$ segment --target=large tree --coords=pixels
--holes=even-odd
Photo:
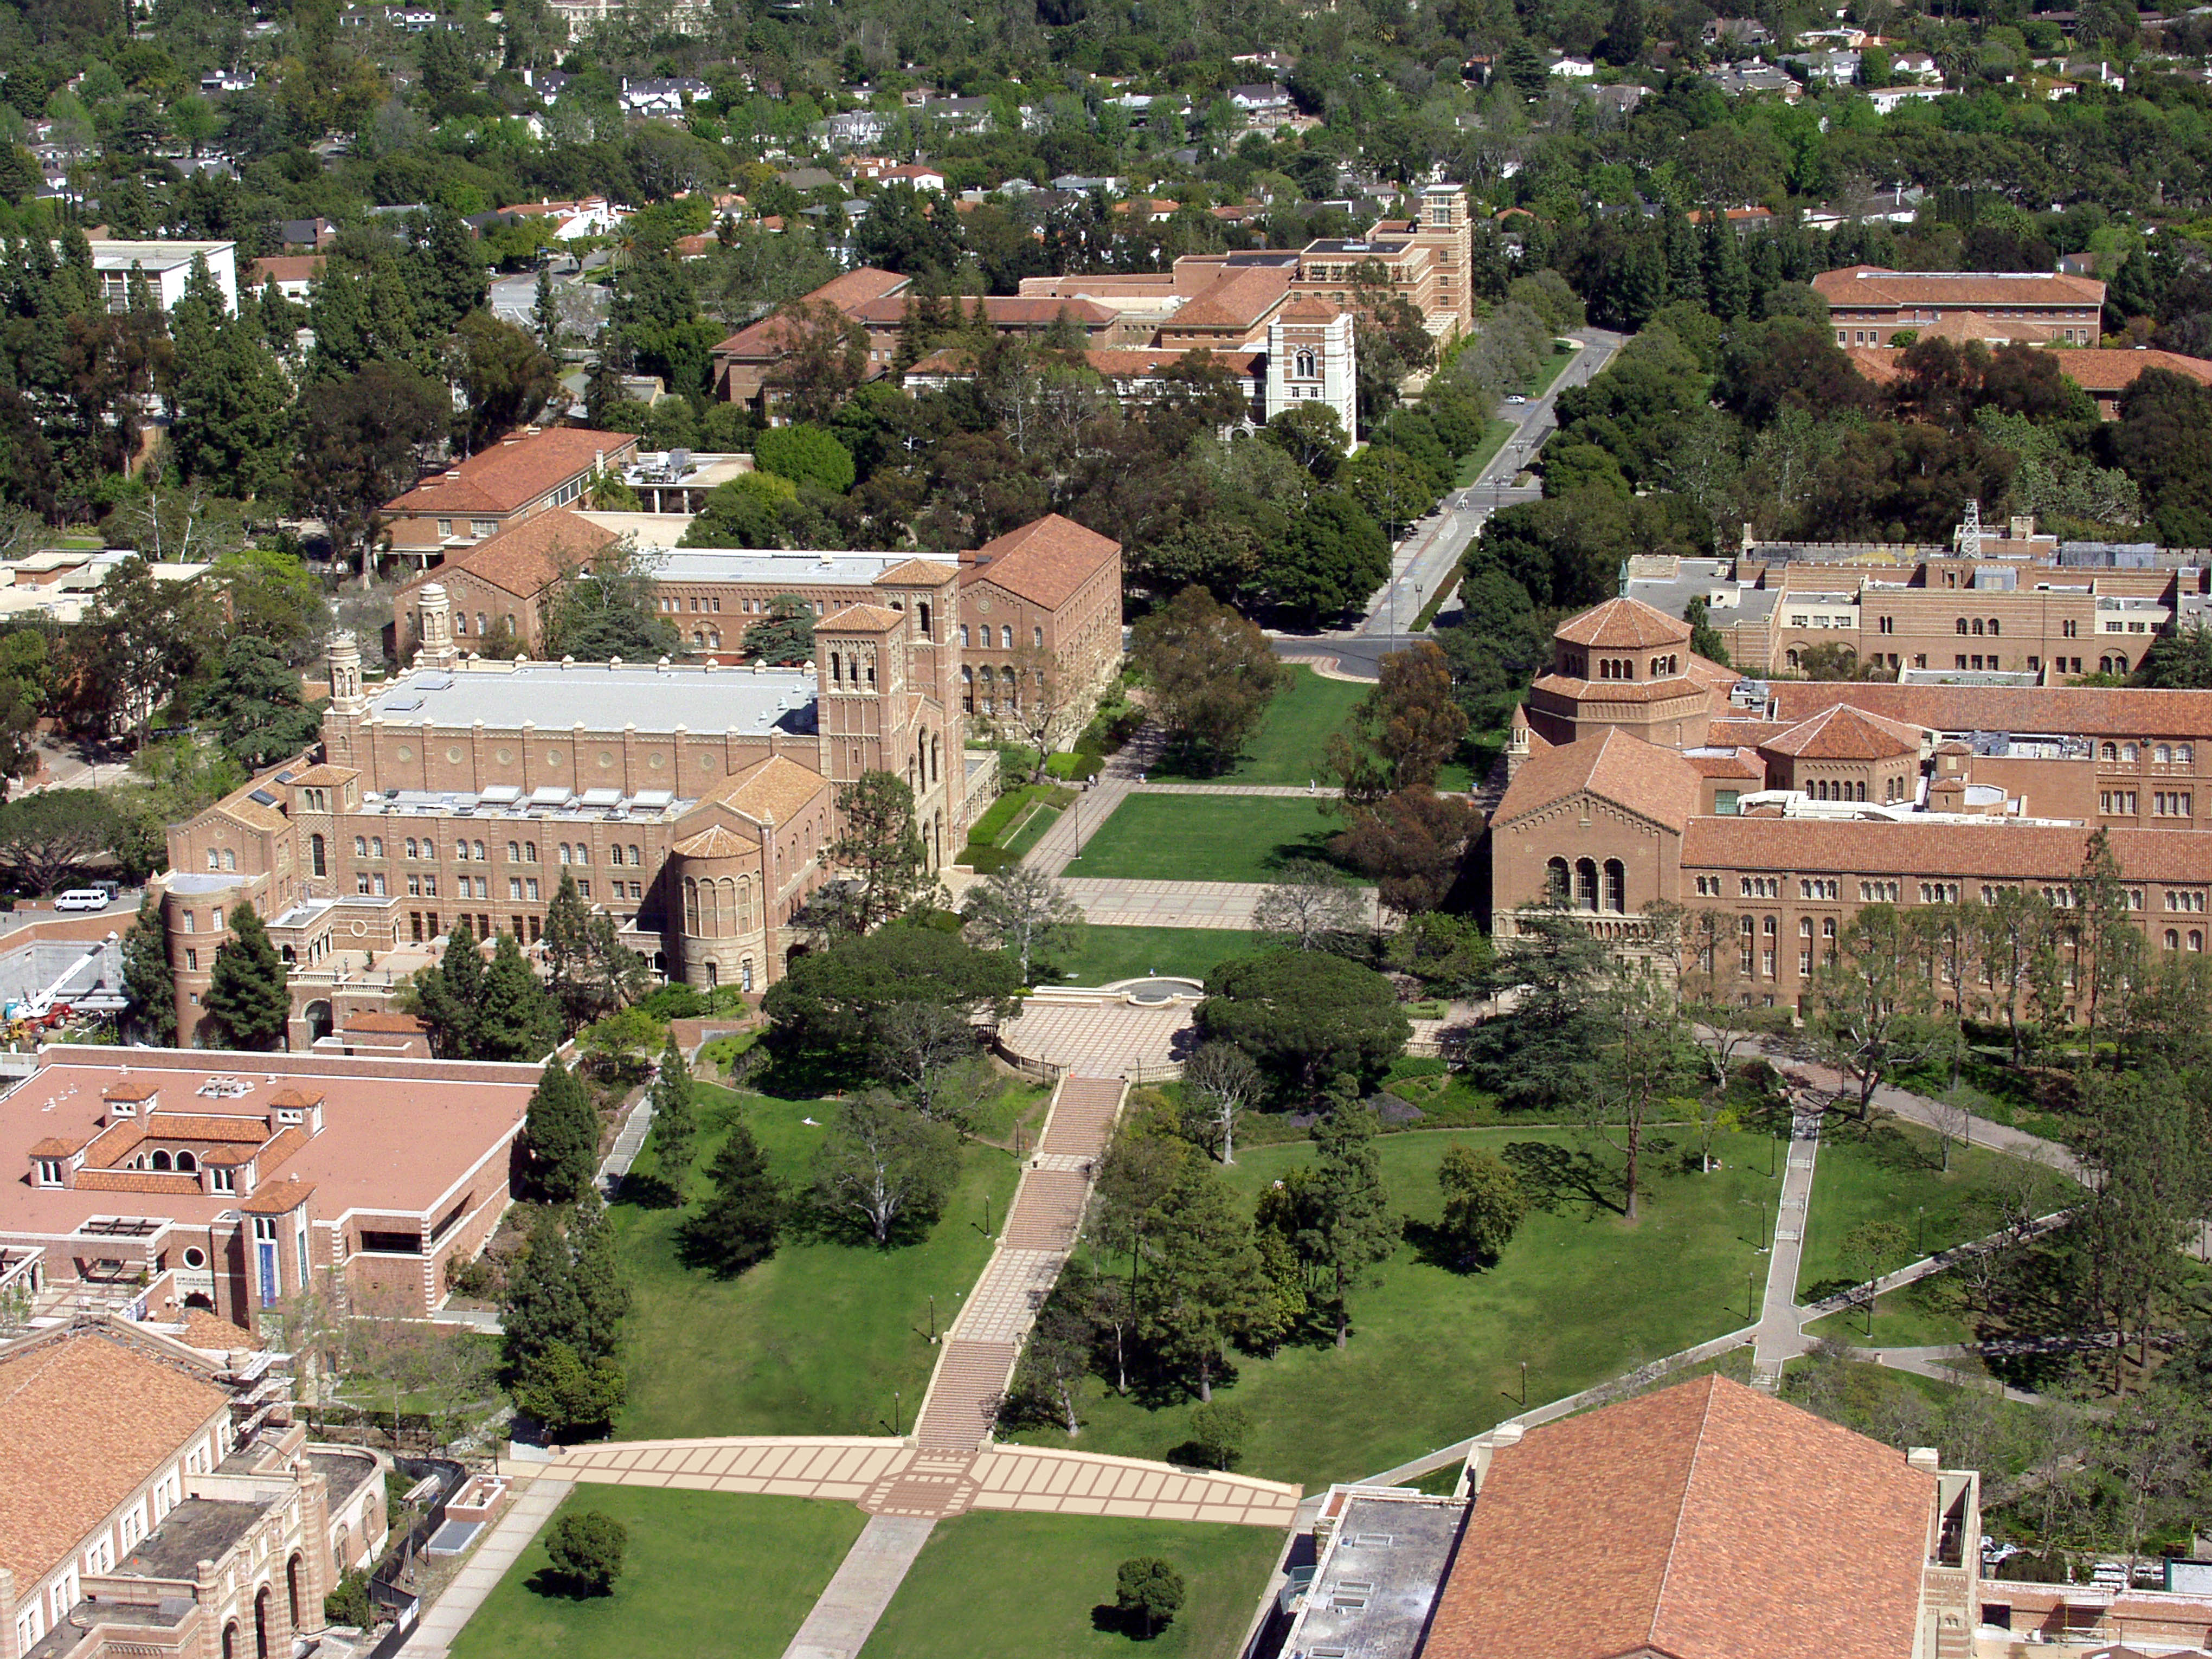
[[[837,1105],[814,1164],[817,1200],[825,1212],[858,1227],[879,1246],[887,1246],[902,1229],[934,1220],[949,1194],[959,1168],[957,1133],[948,1125],[931,1121],[879,1089],[849,1097]]]
[[[541,597],[544,629],[544,653],[550,658],[574,657],[581,661],[651,661],[679,650],[680,640],[675,625],[662,614],[655,574],[658,556],[641,552],[627,538],[595,552],[587,562],[577,559],[561,573]]]
[[[599,1155],[599,1116],[588,1091],[574,1074],[556,1058],[549,1060],[528,1104],[523,1138],[535,1188],[555,1202],[574,1203],[592,1192]]]
[[[52,891],[99,854],[115,846],[120,830],[109,802],[100,793],[90,790],[46,790],[0,805],[0,864],[16,891],[43,894]]]
[[[1450,662],[1437,644],[1424,640],[1402,651],[1388,653],[1381,660],[1377,685],[1359,704],[1346,731],[1333,735],[1328,741],[1329,770],[1335,774],[1350,799],[1364,804],[1401,790],[1433,787],[1439,769],[1456,755],[1468,728],[1468,715],[1456,699]]]
[[[169,961],[167,935],[158,901],[149,891],[142,900],[137,915],[122,943],[125,992],[131,1005],[125,1016],[129,1027],[142,1033],[157,1046],[173,1046],[177,1031],[173,976]]]
[[[696,1123],[692,1079],[672,1030],[659,1060],[652,1093],[653,1112],[652,1130],[661,1175],[679,1204],[683,1202],[693,1161]]]
[[[283,1048],[292,1006],[287,970],[252,903],[240,901],[229,915],[231,936],[217,949],[203,1006],[229,1047],[251,1051]]]
[[[1367,508],[1350,495],[1332,490],[1316,495],[1292,521],[1290,532],[1267,558],[1261,574],[1268,594],[1278,606],[1310,623],[1337,617],[1362,606],[1390,578],[1390,543]]]
[[[1189,1382],[1200,1401],[1210,1401],[1230,1344],[1253,1334],[1267,1311],[1264,1280],[1249,1220],[1239,1212],[1219,1177],[1203,1162],[1186,1162],[1178,1178],[1153,1206],[1150,1231],[1158,1261],[1142,1307],[1140,1333],[1164,1363]]]
[[[229,641],[214,680],[200,706],[203,713],[217,721],[223,745],[246,768],[255,770],[301,751],[319,737],[320,712],[304,704],[299,673],[287,664],[279,648],[261,638],[242,635]]]
[[[373,361],[348,378],[319,380],[310,385],[300,403],[300,447],[292,479],[300,510],[324,520],[337,549],[359,550],[362,586],[369,584],[374,526],[380,507],[415,484],[428,448],[445,432],[451,401],[438,383],[404,366]]]
[[[780,593],[770,599],[765,616],[745,630],[741,648],[748,655],[764,664],[785,666],[811,664],[814,659],[813,612],[807,600],[795,594]]]
[[[1016,962],[1004,952],[977,951],[936,928],[896,924],[870,934],[840,939],[825,950],[799,957],[763,1000],[769,1023],[766,1042],[777,1059],[848,1075],[860,1075],[872,1060],[882,1011],[903,1005],[927,1006],[967,1019],[1003,1017],[1021,982]]]
[[[913,792],[904,781],[888,771],[870,771],[837,790],[836,804],[840,833],[823,854],[824,865],[844,878],[846,902],[835,909],[841,924],[863,934],[907,909],[921,894],[927,882],[927,851],[917,823]]]
[[[1866,1116],[1876,1091],[1891,1073],[1934,1052],[1941,1042],[1941,1029],[1933,1019],[1933,995],[1924,944],[1899,910],[1885,903],[1863,908],[1844,926],[1835,961],[1820,966],[1814,978],[1809,1033],[1820,1056],[1841,1071],[1855,1091],[1859,1114]]]
[[[1150,708],[1175,748],[1204,769],[1217,771],[1227,768],[1287,676],[1265,634],[1231,608],[1217,602],[1202,588],[1191,586],[1134,625],[1132,646],[1133,660],[1150,684]]]
[[[1016,864],[1004,866],[970,889],[963,910],[969,931],[981,944],[1012,953],[1018,960],[1022,983],[1034,983],[1033,966],[1069,942],[1085,918],[1058,879],[1034,867]]]
[[[1368,1272],[1394,1254],[1401,1236],[1403,1220],[1390,1206],[1375,1141],[1380,1127],[1372,1110],[1361,1103],[1340,1100],[1315,1129],[1316,1154],[1311,1174],[1310,1205],[1296,1241],[1302,1255],[1316,1265],[1328,1282],[1336,1346],[1346,1347],[1350,1328],[1349,1292]]]
[[[623,1006],[647,990],[651,974],[642,957],[623,943],[614,917],[584,903],[571,872],[564,868],[544,921],[544,940],[549,988],[570,1032]]]
[[[1401,1053],[1412,1030],[1389,980],[1369,968],[1328,952],[1278,950],[1222,964],[1207,977],[1208,994],[1196,1010],[1196,1024],[1207,1039],[1226,1041],[1244,1050],[1270,1077],[1281,1094],[1292,1101],[1315,1101],[1346,1078],[1360,1087],[1372,1084]]]
[[[473,1035],[474,1058],[493,1060],[539,1060],[560,1041],[560,1019],[557,1009],[512,933],[499,933],[492,961],[483,974]]]
[[[786,1209],[783,1193],[748,1124],[740,1116],[732,1121],[727,1137],[708,1167],[714,1192],[687,1228],[687,1242],[722,1274],[731,1277],[775,1255]]]
[[[1331,842],[1331,853],[1376,881],[1381,903],[1402,918],[1441,909],[1460,882],[1468,850],[1482,830],[1482,813],[1466,796],[1440,793],[1425,787],[1412,787],[1389,795],[1364,808],[1352,808],[1348,828]]]

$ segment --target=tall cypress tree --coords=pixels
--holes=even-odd
[[[708,1167],[715,1191],[689,1230],[692,1243],[725,1274],[734,1274],[773,1255],[777,1246],[784,1209],[784,1198],[749,1127],[740,1118]]]
[[[486,969],[471,922],[464,915],[453,931],[440,962],[418,977],[416,995],[419,1015],[430,1028],[432,1037],[441,1057],[453,1059],[480,1059],[477,1045]]]
[[[168,956],[165,929],[157,902],[150,893],[143,898],[134,924],[125,936],[121,945],[125,988],[132,1005],[129,1018],[131,1025],[160,1046],[173,1046],[177,1031],[173,976]]]
[[[251,903],[242,902],[231,915],[231,937],[217,950],[204,1006],[228,1045],[248,1051],[282,1048],[292,1006],[285,968]]]
[[[691,1080],[681,1052],[672,1034],[663,1050],[653,1096],[653,1131],[662,1176],[672,1190],[679,1205],[684,1200],[687,1179],[690,1172],[696,1126]]]
[[[614,1358],[620,1346],[621,1323],[629,1309],[629,1296],[620,1277],[612,1230],[605,1208],[595,1194],[586,1193],[575,1207],[569,1223],[569,1240],[574,1285],[582,1316],[571,1343],[587,1361]]]
[[[1369,1269],[1393,1254],[1401,1235],[1401,1218],[1391,1210],[1375,1142],[1379,1125],[1373,1111],[1361,1103],[1340,1101],[1314,1131],[1317,1153],[1313,1167],[1313,1207],[1297,1241],[1301,1252],[1330,1275],[1336,1346],[1346,1346],[1349,1325],[1348,1291]]]
[[[578,1292],[573,1261],[559,1212],[547,1208],[533,1217],[526,1249],[512,1263],[507,1275],[501,1320],[506,1361],[510,1372],[520,1376],[556,1341],[574,1346],[586,1323],[583,1303]]]
[[[524,1139],[531,1160],[534,1185],[548,1198],[557,1202],[575,1202],[590,1194],[598,1161],[599,1116],[583,1085],[556,1059],[549,1060],[528,1104]]]
[[[483,973],[474,1035],[475,1058],[491,1060],[529,1060],[548,1054],[559,1042],[560,1022],[554,1004],[511,933],[500,933],[492,962]]]

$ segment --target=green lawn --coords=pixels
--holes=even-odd
[[[1131,794],[1091,836],[1080,855],[1067,866],[1064,876],[1196,882],[1265,883],[1277,879],[1284,861],[1298,857],[1327,858],[1327,843],[1344,828],[1341,817],[1321,810],[1328,798],[1145,794]]]
[[[1194,927],[1115,927],[1085,924],[1073,930],[1077,939],[1073,948],[1052,957],[1060,983],[1091,986],[1152,975],[1201,979],[1219,963],[1260,949],[1260,936],[1244,930]]]
[[[1285,1347],[1273,1358],[1237,1356],[1239,1378],[1216,1395],[1244,1407],[1255,1425],[1241,1470],[1306,1486],[1366,1477],[1488,1427],[1518,1408],[1523,1359],[1532,1404],[1571,1393],[1746,1323],[1748,1275],[1764,1279],[1764,1257],[1754,1253],[1758,1196],[1774,1194],[1759,1137],[1725,1136],[1716,1148],[1723,1167],[1709,1176],[1681,1173],[1679,1153],[1647,1159],[1644,1212],[1632,1228],[1611,1210],[1569,1198],[1553,1212],[1533,1212],[1495,1270],[1466,1275],[1421,1260],[1410,1241],[1352,1301],[1355,1330],[1345,1352],[1327,1343]],[[1571,1151],[1588,1143],[1570,1132],[1500,1129],[1411,1133],[1384,1137],[1379,1149],[1393,1203],[1418,1222],[1433,1224],[1442,1211],[1435,1173],[1447,1148],[1458,1141],[1497,1148],[1518,1141],[1542,1141]],[[1189,1437],[1190,1401],[1118,1397],[1094,1380],[1085,1401],[1087,1425],[1075,1444],[1085,1449],[1158,1458]],[[1309,1142],[1250,1149],[1227,1175],[1245,1200],[1313,1154]],[[1038,1443],[1068,1443],[1048,1430],[1023,1435]]]
[[[544,1531],[509,1570],[455,1640],[453,1659],[599,1659],[613,1654],[651,1654],[657,1659],[775,1659],[788,1644],[866,1521],[853,1505],[787,1497],[740,1496],[680,1490],[581,1485],[562,1508],[605,1513],[628,1528],[625,1571],[609,1596],[580,1599],[532,1585],[548,1565]]]
[[[1003,1215],[1017,1176],[1009,1155],[974,1144],[965,1151],[963,1177],[943,1216],[924,1242],[883,1251],[863,1245],[787,1237],[775,1257],[730,1281],[680,1260],[680,1210],[625,1201],[611,1212],[634,1306],[626,1325],[629,1388],[617,1438],[750,1434],[870,1434],[888,1432],[894,1388],[901,1390],[908,1422],[924,1392],[936,1351],[926,1340],[932,1292],[940,1327],[950,1323],[987,1261],[992,1243],[980,1231],[987,1195],[995,1215]],[[696,1169],[689,1188],[695,1205],[708,1190],[705,1168],[725,1136],[732,1111],[743,1109],[780,1177],[803,1184],[814,1146],[832,1109],[824,1101],[786,1102],[702,1086]],[[650,1196],[659,1184],[658,1150],[650,1139],[627,1190]]]
[[[1504,443],[1517,428],[1516,422],[1493,416],[1486,422],[1483,435],[1475,447],[1463,457],[1452,487],[1456,489],[1470,487],[1480,477]],[[1437,601],[1431,600],[1431,610]]]
[[[1562,347],[1555,343],[1550,357],[1530,382],[1522,389],[1532,400],[1543,395],[1548,391],[1577,354],[1574,349]]]
[[[1320,778],[1328,738],[1340,729],[1354,708],[1373,687],[1368,684],[1326,678],[1304,665],[1290,665],[1285,687],[1275,696],[1245,744],[1237,763],[1228,770],[1202,781],[1270,785],[1303,785]],[[1161,778],[1177,775],[1164,765],[1153,774]]]
[[[1863,1309],[1848,1309],[1805,1326],[1808,1334],[1861,1346],[1917,1346],[1960,1344],[1974,1340],[1977,1334],[1966,1317],[1962,1301],[1955,1294],[1944,1294],[1956,1286],[1951,1275],[1937,1275],[1877,1299],[1870,1336]],[[1958,1363],[1971,1369],[1975,1362],[1966,1360]]]
[[[1862,1138],[1852,1127],[1832,1128],[1824,1133],[1818,1156],[1799,1279],[1800,1298],[1814,1285],[1858,1276],[1843,1261],[1842,1241],[1855,1228],[1870,1219],[1888,1218],[1905,1229],[1913,1257],[1984,1235],[1994,1224],[1978,1203],[1978,1195],[2008,1161],[2003,1155],[1981,1148],[1953,1146],[1949,1174],[1942,1173],[1936,1135],[1919,1126],[1886,1121]],[[2060,1177],[2053,1176],[2053,1204],[2063,1190]]]
[[[1234,1659],[1283,1541],[1282,1534],[1261,1528],[1092,1517],[973,1512],[937,1526],[863,1650],[862,1659],[1071,1659],[1139,1653],[1153,1659]],[[1121,1561],[1141,1555],[1164,1558],[1182,1575],[1188,1589],[1184,1610],[1152,1639],[1138,1645],[1112,1619],[1115,1574]]]

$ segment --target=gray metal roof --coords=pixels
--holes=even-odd
[[[541,729],[618,732],[633,726],[644,733],[665,733],[680,726],[694,732],[811,732],[817,687],[811,669],[709,669],[690,666],[532,664],[475,666],[453,674],[411,672],[390,684],[371,703],[373,714],[397,724],[518,728],[529,722]]]
[[[720,582],[774,585],[870,584],[884,571],[915,558],[944,564],[948,574],[957,568],[955,557],[913,552],[857,552],[676,548],[658,556],[654,566],[654,578],[660,582]]]

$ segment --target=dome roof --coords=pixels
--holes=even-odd
[[[1558,629],[1555,637],[1563,642],[1595,650],[1643,650],[1668,646],[1686,647],[1692,633],[1688,623],[1670,617],[1643,601],[1618,597],[1570,619]]]

